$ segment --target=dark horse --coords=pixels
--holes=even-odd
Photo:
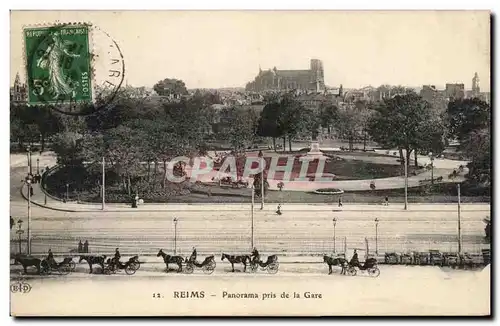
[[[249,264],[251,260],[249,255],[244,255],[237,256],[233,255],[228,255],[224,253],[223,252],[221,259],[221,261],[224,261],[225,257],[231,263],[232,267],[232,272],[234,272],[234,264],[237,263],[242,263],[244,266],[244,272],[246,272],[247,262],[247,260]]]
[[[324,262],[328,265],[329,269],[329,275],[332,274],[332,266],[339,266],[342,268],[341,273],[341,274],[345,274],[346,270],[345,268],[347,265],[347,260],[343,258],[339,257],[335,258],[328,256],[324,255],[323,258]]]
[[[88,273],[92,274],[93,272],[92,266],[93,264],[97,264],[100,265],[102,270],[104,270],[104,264],[106,257],[107,256],[104,255],[100,256],[80,256],[79,264],[80,263],[84,260],[89,264],[90,272]]]
[[[171,263],[173,263],[178,265],[178,269],[177,272],[181,272],[182,270],[182,264],[184,260],[185,259],[180,256],[172,256],[165,253],[164,253],[162,249],[161,248],[157,255],[157,257],[163,256],[162,257],[166,265],[167,273],[169,270],[168,264]]]
[[[37,269],[37,273],[40,274],[41,260],[41,259],[34,257],[25,255],[17,254],[14,257],[14,263],[18,262],[23,266],[24,272],[26,275],[27,273],[27,267],[31,266],[35,266]]]
[[[256,262],[258,263],[260,267],[264,268],[268,266],[268,265],[272,263],[277,262],[278,258],[277,255],[271,255],[267,258],[266,262],[261,262],[263,261],[259,260]],[[250,263],[254,263],[253,261]]]

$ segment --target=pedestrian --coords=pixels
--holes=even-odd
[[[84,253],[88,253],[89,251],[89,244],[87,240],[85,240],[85,242],[83,246],[83,251]]]
[[[388,206],[389,204],[389,200],[388,196],[385,196],[385,206]]]
[[[78,253],[83,253],[83,245],[80,239],[78,246]]]
[[[30,195],[31,196],[35,195],[34,194],[33,188],[30,184],[28,187],[29,187]]]
[[[12,216],[10,216],[10,229],[12,229],[15,223],[14,218],[13,220]]]
[[[342,203],[342,198],[340,195],[338,202],[338,207],[342,207],[343,206]]]

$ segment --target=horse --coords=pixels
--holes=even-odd
[[[178,271],[176,272],[181,272],[182,270],[182,263],[184,262],[184,258],[180,256],[172,256],[165,253],[164,253],[162,249],[161,248],[157,255],[157,257],[163,256],[162,257],[166,265],[167,272],[169,271],[169,267],[168,264],[170,263],[174,263],[178,265]]]
[[[35,266],[37,269],[37,273],[40,274],[41,263],[41,259],[34,257],[25,255],[17,254],[14,257],[14,263],[18,262],[23,266],[24,272],[26,275],[27,273],[27,267],[31,266]]]
[[[251,260],[249,255],[244,255],[237,256],[233,255],[228,255],[224,253],[223,252],[221,259],[221,261],[224,261],[225,257],[231,263],[232,267],[232,272],[234,272],[234,264],[237,263],[242,263],[244,266],[244,272],[246,272],[247,262],[247,260],[249,264]]]
[[[329,269],[329,275],[332,274],[332,266],[339,266],[342,268],[341,273],[341,275],[346,273],[344,272],[346,272],[345,268],[347,264],[347,260],[343,258],[339,257],[335,258],[325,255],[323,257],[324,262],[328,265]]]
[[[81,263],[84,259],[89,265],[90,270],[89,274],[92,274],[93,272],[92,266],[93,264],[97,264],[101,266],[102,270],[104,270],[104,264],[106,257],[107,256],[103,255],[101,256],[80,256],[79,263]]]

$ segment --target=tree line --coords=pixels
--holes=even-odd
[[[261,111],[238,106],[214,108],[214,104],[221,104],[218,94],[198,92],[186,97],[187,91],[183,82],[175,79],[166,79],[155,84],[156,93],[165,95],[182,94],[178,101],[172,101],[139,96],[124,88],[114,104],[87,116],[74,116],[64,115],[45,107],[32,107],[11,104],[11,142],[22,148],[27,144],[40,143],[43,151],[47,140],[51,138],[51,147],[57,154],[59,164],[69,166],[82,166],[84,162],[95,162],[88,169],[94,168],[104,157],[111,170],[118,176],[120,185],[130,193],[133,183],[141,182],[164,188],[167,184],[166,171],[167,162],[174,157],[204,155],[214,141],[226,143],[233,152],[243,155],[245,149],[252,147],[266,138],[271,138],[276,150],[278,140],[282,140],[283,150],[287,147],[291,152],[293,140],[303,137],[316,137],[321,129],[347,140],[351,150],[355,141],[371,139],[384,148],[395,148],[399,150],[402,164],[409,164],[411,152],[415,154],[415,163],[418,156],[431,152],[439,154],[447,147],[449,139],[459,139],[460,149],[471,162],[469,166],[471,179],[483,183],[490,183],[490,106],[477,98],[451,101],[446,111],[436,115],[430,104],[414,93],[398,95],[373,103],[356,102],[342,103],[324,102],[313,108],[304,105],[299,98],[290,93],[269,95],[265,99],[265,105]]]

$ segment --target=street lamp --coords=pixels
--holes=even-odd
[[[66,201],[69,201],[69,185],[67,182],[66,187]]]
[[[379,219],[377,218],[375,218],[375,229],[376,233],[375,235],[376,247],[376,251],[375,249],[377,256],[378,254],[378,227]]]
[[[29,173],[25,180],[26,184],[27,184],[28,202],[28,224],[27,228],[28,242],[28,247],[27,251],[29,256],[31,253],[31,231],[30,227],[31,221],[31,189],[32,177]]]
[[[22,238],[21,240],[22,235],[24,232],[24,230],[22,230],[22,224],[23,222],[20,218],[17,223],[18,223],[18,230],[15,232],[18,234],[19,244],[19,254],[23,253],[22,252]]]
[[[176,246],[177,240],[177,225],[178,219],[176,218],[173,219],[174,227],[174,255],[176,254],[176,250],[177,244]]]
[[[29,173],[32,174],[32,166],[31,162],[32,164],[31,157],[31,147],[29,144],[26,149],[27,150],[28,160]]]
[[[253,184],[252,183],[251,190],[251,230],[251,248],[254,248],[254,210],[255,192],[255,188]]]
[[[265,184],[264,181],[265,163],[262,150],[260,150],[258,154],[258,157],[260,157],[260,163],[262,167],[261,178],[261,208],[259,209],[263,210],[264,206],[264,198],[265,194],[264,185]]]
[[[434,165],[433,167],[434,157],[434,156],[432,152],[429,152],[428,155],[430,157],[431,163],[431,185],[435,184],[434,183],[433,172]]]
[[[333,223],[334,230],[333,237],[333,250],[335,254],[336,251],[336,225],[337,219],[335,217],[332,219]]]

